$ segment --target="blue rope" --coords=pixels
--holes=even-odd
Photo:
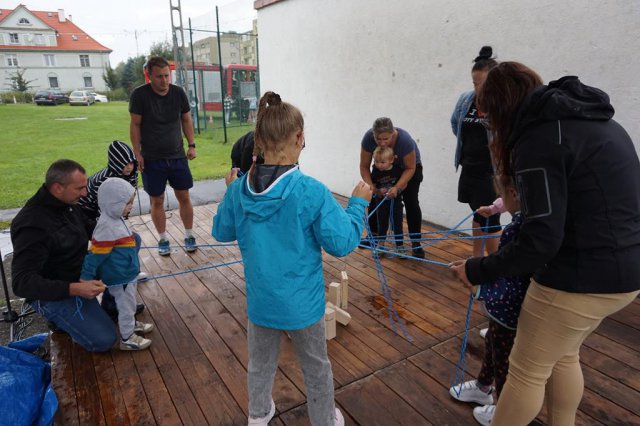
[[[216,244],[203,244],[195,245],[194,247],[228,247],[238,246],[238,243],[218,243]],[[141,249],[156,249],[158,248],[157,244],[156,246],[144,246],[138,247]],[[178,247],[184,248],[184,246],[182,245],[177,244]]]
[[[386,195],[377,205],[371,212],[370,211],[367,217],[366,216],[367,221],[366,221],[368,224],[368,220],[385,201],[389,199]]]
[[[470,317],[473,301],[473,295],[470,294],[469,299],[465,322],[464,336],[462,342],[459,360],[456,366],[456,373],[454,381],[452,385],[457,397],[459,397],[461,392],[463,381],[464,383],[465,363],[465,355],[468,337]],[[455,387],[458,383],[459,385],[457,391]]]
[[[394,333],[399,334],[396,328],[396,324],[399,324],[401,330],[405,338],[410,342],[414,341],[408,332],[403,321],[400,317],[395,308],[391,291],[379,257],[378,249],[376,248],[372,250],[376,272],[382,288],[383,295],[385,298],[387,305],[387,309],[392,329]],[[366,216],[364,221],[367,232],[367,237],[374,248],[375,243],[371,237],[372,235]]]

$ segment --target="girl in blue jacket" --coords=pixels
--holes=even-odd
[[[260,100],[255,131],[254,157],[261,154],[265,164],[254,164],[248,173],[237,179],[237,169],[233,169],[225,178],[228,189],[213,221],[212,235],[219,241],[238,241],[245,267],[248,320],[248,355],[249,425],[267,425],[276,412],[272,396],[272,387],[276,370],[282,330],[287,330],[293,342],[301,364],[307,391],[309,416],[313,426],[343,425],[345,421],[334,403],[333,377],[327,353],[324,324],[325,298],[322,264],[322,249],[333,256],[345,256],[358,246],[364,225],[364,211],[371,198],[371,189],[363,181],[356,186],[346,209],[338,204],[327,187],[318,181],[301,173],[297,164],[301,152],[305,145],[303,116],[297,108],[281,100],[278,94],[268,91]]]

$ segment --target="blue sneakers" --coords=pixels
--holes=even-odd
[[[158,243],[158,251],[159,255],[163,256],[167,256],[171,254],[171,250],[170,243],[169,241],[165,239],[161,239]]]
[[[185,249],[188,252],[195,252],[197,249],[196,241],[195,237],[191,236],[184,239]]]

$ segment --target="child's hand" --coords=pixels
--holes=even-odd
[[[238,178],[238,174],[239,170],[238,168],[232,168],[227,174],[225,177],[225,183],[227,187],[234,181]]]
[[[372,195],[372,191],[369,185],[362,181],[355,186],[355,187],[352,193],[352,196],[357,196],[363,198],[369,202],[371,201]]]
[[[476,211],[476,213],[486,218],[492,216],[492,206],[481,206],[483,207],[479,207]]]
[[[455,278],[459,279],[468,290],[474,287],[468,279],[466,273],[465,264],[466,266],[466,260],[458,260],[448,264]]]

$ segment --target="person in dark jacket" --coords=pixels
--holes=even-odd
[[[250,131],[238,139],[234,144],[232,148],[231,154],[232,168],[237,168],[241,171],[240,175],[247,173],[253,164],[254,150],[254,131]],[[260,156],[256,156],[256,164],[264,164],[264,159]]]
[[[114,344],[117,338],[114,324],[98,303],[96,297],[106,289],[105,285],[99,280],[79,281],[83,260],[86,255],[90,232],[86,218],[76,205],[79,199],[86,195],[86,174],[81,165],[71,160],[58,160],[51,165],[46,174],[45,183],[20,211],[11,224],[11,237],[14,250],[12,265],[12,285],[15,294],[24,298],[38,312],[72,337],[74,341],[90,352],[107,352]],[[77,303],[76,296],[84,299],[82,304]],[[78,308],[80,315],[75,315]]]
[[[492,281],[495,277],[535,273],[522,306],[515,343],[510,358],[509,374],[492,421],[492,426],[528,424],[539,413],[547,389],[549,422],[555,424],[573,424],[583,391],[583,380],[579,360],[579,350],[582,343],[598,326],[603,319],[630,304],[640,292],[640,163],[632,141],[626,131],[613,119],[614,111],[607,94],[598,89],[584,85],[577,77],[564,77],[545,86],[535,72],[520,63],[504,62],[490,71],[478,97],[479,107],[488,114],[494,139],[492,148],[499,172],[513,175],[518,186],[524,219],[519,238],[492,255],[455,262],[450,267],[466,286]]]
[[[116,140],[109,145],[107,152],[107,167],[94,174],[88,179],[87,186],[87,195],[83,197],[78,201],[78,205],[87,216],[91,220],[95,223],[100,215],[97,197],[99,187],[107,179],[111,177],[117,177],[125,180],[130,183],[133,188],[137,188],[138,184],[138,172],[137,161],[132,148],[122,141]]]

